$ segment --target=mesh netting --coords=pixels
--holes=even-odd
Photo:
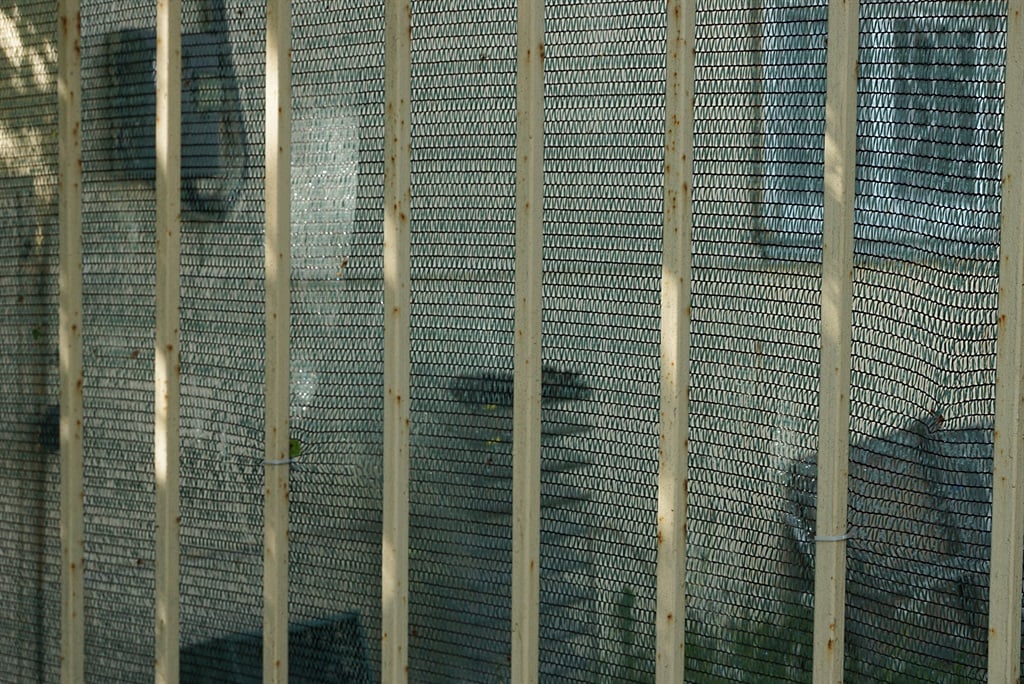
[[[515,125],[515,3],[440,2],[414,5],[412,63],[412,231],[410,543],[409,679],[431,683],[455,680],[500,682],[508,679],[510,651],[511,493],[511,380]]]
[[[857,186],[849,512],[852,539],[847,544],[846,671],[854,681],[976,681],[984,678],[985,660],[992,445],[1002,74],[1005,7],[999,3],[864,3],[862,7],[859,65]],[[785,531],[797,549],[796,586],[803,584],[802,605],[811,606],[814,526],[814,455],[798,440],[785,440],[793,460],[784,480],[789,502],[783,517]],[[763,254],[774,261],[820,259],[820,212],[806,219],[784,214],[790,187],[817,194],[816,213],[821,209],[820,169],[810,190],[804,180],[766,180],[777,206],[763,226]],[[799,164],[820,163],[820,143],[808,151],[788,133],[766,136],[769,154],[780,157],[773,168],[806,180]],[[822,44],[807,33],[826,34],[825,16],[770,40],[802,51],[820,66],[815,78],[801,87],[824,92]],[[785,70],[786,53],[773,59]]]
[[[1003,2],[861,2],[849,518],[846,671],[850,681],[977,681],[985,677],[1005,7]],[[687,682],[810,681],[827,3],[705,1],[697,5],[689,508]],[[545,682],[653,682],[666,7],[661,2],[547,2],[545,14],[543,407],[540,678]],[[516,77],[515,0],[412,3],[412,331],[409,664],[411,682],[509,682]],[[293,681],[370,682],[380,680],[382,334],[383,2],[293,3],[292,273],[290,646]],[[181,620],[183,682],[250,682],[262,666],[264,4],[239,0],[187,2],[183,22]],[[149,2],[84,2],[82,8],[87,680],[149,681],[153,652],[154,9]],[[56,47],[51,2],[0,10],[0,417],[9,432],[0,508],[0,681],[56,681],[59,673],[56,271]]]
[[[0,632],[6,636],[0,642],[0,681],[55,681],[58,674],[59,622],[58,586],[59,556],[57,530],[58,444],[57,373],[57,203],[56,145],[50,144],[57,117],[55,52],[52,40],[52,3],[34,3],[13,14],[0,9],[0,81],[5,85],[0,105],[0,310],[2,338],[0,342],[0,423],[7,429],[0,479]]]
[[[1005,54],[1005,5],[994,1],[968,5],[936,2],[923,5],[870,3],[864,4],[860,62],[857,238],[855,257],[864,264],[855,277],[850,521],[861,533],[848,550],[848,672],[895,681],[975,681],[983,679],[987,652],[986,635],[995,349],[1003,63]]]
[[[541,659],[544,664],[569,663],[563,681],[647,681],[653,678],[655,547],[657,463],[642,455],[657,453],[660,259],[662,226],[665,38],[664,9],[656,2],[594,2],[581,11],[576,3],[552,2],[545,9],[545,181],[543,345],[548,362],[577,373],[593,390],[587,400],[549,408],[549,447],[545,454],[546,484],[555,490],[543,505],[542,565],[562,570],[561,578],[548,580],[553,596],[542,607],[542,622],[558,620],[558,605],[575,601],[568,627],[576,642],[556,634],[544,642]]]
[[[800,681],[810,665],[810,616],[802,604],[780,511],[786,495],[785,468],[791,453],[814,450],[816,437],[820,256],[780,251],[775,245],[805,231],[820,234],[822,209],[821,181],[824,120],[825,5],[738,6],[712,1],[698,6],[697,24],[694,176],[694,226],[691,421],[690,548],[687,571],[690,598],[687,670],[692,681]]]

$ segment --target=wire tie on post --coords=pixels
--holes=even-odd
[[[273,460],[264,460],[264,465],[282,465],[289,464],[295,461],[295,459],[289,458]]]
[[[845,541],[856,536],[851,528],[845,534],[829,536],[814,536],[814,542],[836,542]]]

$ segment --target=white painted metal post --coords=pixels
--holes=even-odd
[[[1009,0],[1006,53],[1001,232],[998,309],[991,566],[989,596],[990,614],[989,618],[988,681],[995,684],[1020,682],[1022,572],[1024,535],[1024,23],[1024,0]]]
[[[266,234],[265,239],[266,300],[266,397],[264,543],[264,588],[263,679],[266,684],[286,684],[288,677],[288,583],[289,418],[290,238],[291,31],[290,0],[268,0],[267,6],[265,183]]]
[[[409,403],[410,371],[410,112],[411,87],[410,74],[411,9],[409,0],[388,0],[386,8],[385,82],[384,227],[384,378],[385,392],[383,434],[384,461],[382,568],[382,680],[398,684],[408,681],[407,661],[408,653]]]
[[[84,542],[83,424],[82,301],[82,216],[81,109],[80,13],[78,0],[58,0],[58,167],[59,262],[60,447],[61,549],[61,681],[65,684],[77,684],[84,681]]]
[[[684,679],[686,532],[687,508],[690,323],[693,179],[695,2],[691,0],[669,0],[667,6],[666,77],[666,114],[664,188],[665,197],[661,294],[660,422],[657,537],[656,681],[660,684],[674,684]]]
[[[180,218],[181,59],[180,0],[157,0],[156,83],[156,275],[154,468],[156,500],[155,599],[155,650],[154,671],[156,684],[176,684],[179,679],[179,464],[180,354],[179,350]]]
[[[542,271],[543,137],[544,110],[543,105],[544,0],[520,0],[518,7],[517,61],[516,194],[513,436],[513,469],[511,679],[518,684],[535,684],[539,675],[539,620],[541,427],[542,349],[541,345]]]
[[[830,0],[828,9],[827,78],[824,153],[824,215],[820,346],[819,446],[817,460],[817,498],[814,602],[813,679],[816,683],[841,683],[843,676],[848,479],[853,263],[853,246],[859,8],[857,0]]]

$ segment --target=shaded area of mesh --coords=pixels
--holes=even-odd
[[[781,515],[785,496],[785,464],[793,455],[814,448],[816,437],[820,268],[813,255],[777,253],[773,240],[785,245],[795,222],[820,233],[825,41],[823,4],[741,7],[710,1],[697,7],[694,181],[694,239],[691,343],[690,448],[687,649],[687,681],[803,681],[809,678],[811,626]]]
[[[846,669],[850,681],[976,681],[984,678],[985,660],[994,386],[996,291],[1004,22],[1000,3],[866,3],[862,3],[858,95],[858,128],[849,501],[848,516],[852,538],[847,542]],[[815,480],[814,453],[796,451],[786,477],[789,509],[783,514],[804,581],[804,604],[812,601]],[[810,237],[821,229],[797,223],[796,239],[772,255],[814,253],[821,245]]]
[[[860,56],[857,242],[856,253],[863,265],[855,276],[851,429],[850,523],[859,530],[849,545],[847,671],[889,681],[976,681],[984,678],[987,656],[987,612],[997,289],[1005,6],[997,1],[969,5],[934,1],[919,7],[871,2],[864,4]],[[879,249],[879,238],[899,243],[899,249]]]
[[[993,380],[1003,23],[1001,3],[863,3],[858,153],[847,657],[850,681],[970,681],[982,678]],[[698,6],[691,399],[687,681],[809,681],[823,175],[825,3],[760,3],[744,9],[712,0]],[[652,681],[665,10],[656,3],[549,3],[546,9],[544,339],[540,669],[544,681]],[[515,3],[413,3],[412,471],[409,677],[415,681],[508,681],[511,558],[511,386],[512,386],[515,173]],[[291,603],[295,677],[377,681],[380,637],[383,11],[379,2],[294,6]],[[186,9],[182,256],[182,662],[192,681],[232,681],[256,672],[262,610],[263,7],[249,2],[208,1]],[[87,3],[83,9],[83,162],[85,167],[86,597],[88,679],[143,681],[152,676],[154,211],[151,140],[153,9],[143,3]],[[0,402],[14,452],[0,509],[3,679],[51,681],[58,677],[58,462],[53,407],[56,404],[56,205],[55,147],[23,146],[1,162],[0,210],[12,238],[0,245],[5,393]],[[37,84],[0,103],[4,125],[53,137],[56,85],[52,59],[41,74],[3,62],[3,73]],[[25,50],[43,53],[51,5],[19,5]]]
[[[379,680],[380,644],[381,564],[383,332],[381,251],[383,147],[384,10],[381,2],[334,2],[330,6],[298,5],[293,9],[292,216],[292,259],[291,440],[296,461],[291,466],[290,610],[293,629],[327,620],[334,625],[326,647],[308,650],[308,681],[349,681],[360,684]]]
[[[512,311],[515,138],[515,2],[450,2],[412,6],[412,231],[410,543],[409,667],[411,680],[427,682],[465,681],[510,682],[511,462],[511,404],[505,387],[512,362]]]
[[[55,139],[57,115],[56,63],[51,50],[53,4],[48,2],[21,3],[0,29],[0,80],[7,86],[0,107],[0,124],[7,143],[0,158],[0,224],[4,236],[0,243],[0,316],[3,320],[0,344],[0,420],[7,433],[0,475],[0,591],[0,678],[7,682],[56,680],[59,664],[59,530],[58,516],[59,486],[57,394],[57,148],[34,141]]]
[[[542,503],[542,569],[542,635],[541,668],[551,681],[653,681],[656,496],[657,463],[645,455],[657,453],[658,412],[659,307],[663,178],[665,9],[655,2],[595,2],[582,11],[577,3],[551,1],[545,5],[545,124],[543,341],[545,362],[554,368],[575,373],[591,389],[588,396],[545,406],[544,481],[551,494]]]
[[[114,671],[122,681],[135,681],[151,675],[154,642],[152,634],[154,585],[153,404],[153,354],[155,237],[153,196],[144,186],[123,184],[114,174],[93,173],[99,159],[108,159],[109,137],[105,133],[117,127],[118,115],[109,93],[118,67],[137,56],[151,70],[145,48],[118,41],[119,31],[128,24],[153,25],[154,9],[139,2],[118,6],[88,5],[82,8],[82,137],[83,191],[82,223],[84,414],[85,566],[84,570],[86,638],[85,651],[86,678],[95,679]],[[126,67],[125,74],[147,73]]]
[[[380,494],[380,364],[379,185],[372,181],[381,168],[382,11],[350,7],[346,34],[299,10],[294,18],[295,106],[293,117],[293,276],[292,433],[298,458],[291,477],[291,671],[301,681],[372,681],[379,658]],[[182,281],[181,558],[182,668],[193,681],[235,681],[259,671],[262,615],[263,344],[264,318],[262,132],[264,43],[262,8],[211,1],[186,10],[183,19]],[[90,671],[132,682],[151,676],[153,652],[152,336],[154,275],[153,180],[149,166],[152,104],[153,14],[122,6],[111,12],[95,9],[83,19],[85,104],[86,234],[87,597],[91,629],[86,658]],[[317,78],[325,59],[332,65],[332,80]],[[341,71],[339,59],[360,68]]]
[[[208,141],[213,148],[204,159],[191,159],[185,147],[195,128],[183,93],[182,118],[182,176],[201,175],[207,186],[221,189],[220,203],[193,202],[184,186],[182,194],[181,319],[181,618],[182,672],[203,681],[239,681],[252,666],[252,657],[241,644],[260,638],[263,602],[263,355],[264,351],[263,184],[263,94],[264,24],[262,8],[213,0],[186,9],[183,18],[183,67],[188,61],[189,36],[210,33],[220,38],[222,51],[208,61],[211,71],[182,86],[208,98],[203,113],[212,118],[221,134]]]

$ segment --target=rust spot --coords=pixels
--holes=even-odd
[[[668,622],[672,622],[674,619],[674,615],[673,613],[669,613],[666,615],[666,619]]]
[[[829,639],[827,643],[827,650],[829,651],[833,651],[834,649],[835,644],[834,639]]]
[[[166,345],[166,348],[168,352],[173,352],[173,344],[170,344]]]
[[[539,47],[539,54],[542,61],[545,57],[545,47],[543,42],[542,42]]]
[[[663,540],[663,535],[661,531],[657,531],[657,541],[659,545],[663,543],[664,539]]]

